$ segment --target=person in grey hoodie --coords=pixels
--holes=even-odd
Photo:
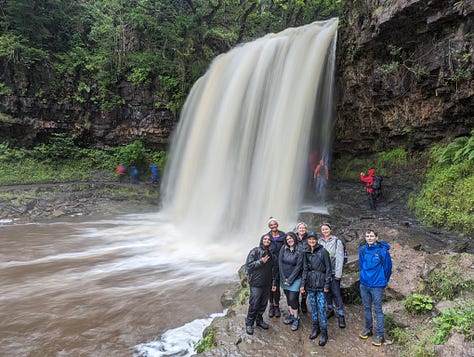
[[[336,308],[338,316],[338,324],[340,328],[345,328],[346,326],[342,296],[340,285],[342,276],[344,259],[344,246],[342,242],[339,238],[332,234],[332,229],[331,224],[325,222],[320,225],[322,235],[318,241],[318,243],[324,247],[328,252],[330,257],[332,268],[332,279],[329,291],[326,295],[327,309],[327,317],[328,319],[335,314],[334,311]],[[336,306],[334,307],[334,302]]]

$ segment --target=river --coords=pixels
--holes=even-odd
[[[163,220],[159,213],[91,219],[73,218],[53,223],[11,224],[0,224],[0,356],[165,356],[178,349],[183,354],[192,352],[191,346],[209,321],[211,314],[222,312],[220,296],[236,279],[241,257],[236,253],[236,260],[215,258],[216,250],[211,250],[211,256],[194,248],[192,232],[184,236]]]

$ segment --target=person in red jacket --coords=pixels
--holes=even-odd
[[[369,207],[372,211],[376,209],[375,200],[375,193],[373,188],[372,187],[375,174],[375,170],[372,168],[368,170],[368,175],[364,175],[366,174],[362,172],[360,174],[360,179],[364,182],[366,183],[366,190],[368,197]]]

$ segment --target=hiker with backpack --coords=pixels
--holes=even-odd
[[[376,193],[374,188],[373,187],[374,180],[375,174],[375,170],[372,168],[368,170],[368,175],[366,175],[362,172],[360,173],[360,177],[361,181],[365,182],[366,186],[366,190],[368,198],[369,208],[372,210],[376,210],[376,203],[375,205],[376,197]]]
[[[341,239],[332,234],[332,228],[330,223],[325,222],[320,225],[322,235],[317,242],[324,247],[328,251],[332,267],[332,278],[329,291],[326,295],[327,310],[326,313],[327,319],[335,315],[335,310],[337,310],[338,324],[340,328],[345,328],[346,326],[342,296],[340,286],[342,275],[345,256],[345,249],[344,244]]]
[[[376,232],[371,229],[367,229],[365,233],[365,238],[366,244],[359,248],[360,287],[360,291],[364,309],[365,329],[358,335],[362,339],[366,339],[373,334],[373,324],[372,305],[375,313],[376,327],[376,336],[372,342],[373,346],[381,346],[384,341],[384,315],[382,307],[382,302],[385,288],[388,284],[392,271],[392,260],[389,252],[390,246],[387,242],[378,241]]]

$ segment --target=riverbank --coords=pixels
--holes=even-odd
[[[119,214],[152,212],[158,210],[159,200],[158,185],[146,183],[141,183],[134,185],[107,180],[98,181],[50,183],[26,185],[0,186],[0,221],[14,223],[52,220],[63,217],[102,215],[106,216]]]

